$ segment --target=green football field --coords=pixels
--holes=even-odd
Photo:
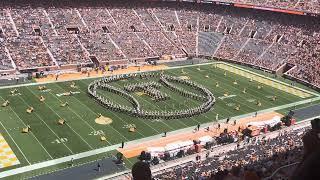
[[[99,104],[87,95],[87,86],[95,79],[88,79],[73,81],[76,87],[71,87],[71,82],[61,82],[45,84],[47,90],[38,90],[39,85],[30,85],[13,88],[0,89],[0,99],[1,105],[6,99],[10,102],[9,106],[0,107],[0,132],[20,162],[16,165],[1,168],[0,172],[20,167],[27,166],[47,161],[118,144],[123,141],[127,142],[184,128],[197,126],[197,125],[216,121],[216,114],[219,114],[219,119],[247,114],[272,108],[280,107],[277,111],[288,107],[283,106],[317,97],[316,95],[304,90],[291,90],[289,85],[284,85],[279,82],[272,82],[274,87],[268,86],[268,81],[264,81],[264,78],[252,73],[253,81],[241,74],[211,65],[206,65],[175,68],[165,70],[165,74],[176,76],[183,76],[209,89],[216,98],[216,105],[208,112],[192,118],[164,120],[159,119],[153,120],[136,118],[128,115],[108,110]],[[162,86],[159,90],[169,95],[169,100],[158,102],[153,101],[149,96],[139,93],[132,93],[144,109],[151,110],[162,110],[185,109],[199,105],[201,102],[183,97]],[[125,85],[141,82],[159,81],[155,78],[144,79],[137,78],[130,80],[124,80],[112,83],[116,87],[121,88]],[[127,100],[120,96],[104,91],[99,91],[106,97],[116,103],[129,106],[130,104]],[[108,125],[97,124],[95,120],[99,114],[112,119],[112,123]],[[178,84],[176,85],[188,91],[198,93],[193,89],[184,85]],[[29,125],[32,131],[28,133],[21,133],[22,129]],[[137,132],[129,132],[128,128],[133,126],[137,127]],[[57,125],[60,118],[68,122],[64,125]],[[75,93],[71,96],[65,96],[61,94],[71,91]],[[29,107],[33,107],[34,111],[30,114],[25,111]],[[69,106],[61,107],[61,103],[68,102]],[[99,136],[105,136],[107,141],[101,141]],[[46,97],[44,102],[39,101],[40,96]],[[276,101],[271,100],[273,96],[278,96]],[[15,89],[19,90],[13,94],[9,92]],[[235,110],[235,106],[240,106],[240,110]],[[257,101],[261,102],[261,106],[257,106]],[[301,93],[308,97],[300,97]],[[258,76],[260,80],[254,80]],[[246,93],[242,92],[246,88]]]

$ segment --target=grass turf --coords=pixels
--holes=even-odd
[[[201,66],[201,71],[197,70],[198,67],[184,67],[185,76],[189,76],[191,80],[205,86],[212,91],[217,99],[217,103],[211,111],[196,117],[174,120],[148,120],[136,118],[120,113],[110,111],[99,105],[87,95],[86,90],[88,85],[93,79],[74,81],[78,88],[74,89],[70,87],[71,82],[63,82],[46,84],[48,91],[39,91],[37,86],[26,86],[17,88],[21,95],[11,96],[10,89],[4,89],[0,90],[0,101],[9,100],[11,105],[0,108],[0,131],[8,142],[20,161],[20,165],[4,168],[0,170],[1,171],[45,161],[120,143],[122,141],[128,141],[137,139],[196,125],[200,123],[214,122],[217,113],[220,119],[240,115],[303,100],[302,98],[268,86],[264,85],[261,90],[256,87],[260,84],[256,82],[251,82],[246,78],[228,72],[226,78],[224,75],[224,70],[207,65],[208,66]],[[169,94],[170,100],[155,103],[148,96],[133,94],[140,103],[143,108],[151,110],[161,110],[184,109],[198,105],[201,103],[191,99],[187,99],[161,86],[161,91]],[[110,118],[114,121],[109,125],[100,125],[93,122],[99,113]],[[121,97],[107,92],[101,92],[107,97],[120,104],[128,105],[127,101]],[[155,80],[157,79],[142,80],[138,78],[133,80],[119,81],[111,84],[117,87],[122,87],[126,84]],[[182,76],[181,69],[172,69],[165,72],[174,76]],[[79,93],[72,96],[56,96],[58,94],[70,91],[78,91]],[[21,129],[27,125],[30,125],[32,129],[31,133],[25,134],[21,134]],[[138,131],[134,133],[130,133],[127,127],[132,124],[136,125]],[[223,97],[225,92],[236,96],[222,100],[217,97]],[[102,132],[107,138],[107,142],[101,142],[99,138],[101,135],[96,132]],[[25,110],[30,106],[34,107],[35,111],[28,115]],[[60,119],[67,120],[67,124],[61,126],[56,123]],[[45,102],[40,102],[38,98],[41,94],[46,98]],[[60,104],[67,101],[69,105],[68,107],[60,107]],[[255,104],[258,99],[263,104],[260,108]],[[270,96],[278,96],[277,101],[271,101]],[[241,107],[239,111],[234,110],[235,105],[240,105]],[[246,95],[241,91],[245,88],[247,89]],[[193,91],[182,85],[177,85],[191,91]],[[237,85],[232,84],[237,79]],[[218,81],[219,87],[215,86]],[[205,77],[208,74],[209,78]]]

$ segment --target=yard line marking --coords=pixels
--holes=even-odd
[[[254,113],[256,108],[253,108],[253,106],[247,105],[247,103],[244,104],[235,99],[233,101],[237,102],[237,103],[241,104],[249,109],[253,110]],[[239,91],[239,90],[231,85],[230,85],[227,83],[223,84],[227,87],[232,87],[230,88],[237,90],[235,91]],[[217,78],[214,80],[220,82],[221,85],[222,82],[222,80],[221,82],[219,77],[217,80]],[[240,98],[245,100],[247,99],[240,96],[237,96]],[[225,90],[226,92],[226,89],[220,87],[218,88]],[[195,72],[197,71],[191,70],[188,71]],[[242,110],[239,112],[244,112],[244,113],[246,112]],[[249,96],[256,97],[252,95],[251,95]],[[209,71],[213,71],[211,70],[209,69]]]
[[[202,114],[202,115],[211,122],[214,120],[210,118],[206,115],[208,113],[206,113]],[[180,75],[178,74],[173,72],[169,72],[178,76]],[[228,113],[225,114],[228,114],[230,112],[223,109],[220,110],[222,110]],[[194,103],[197,101],[191,99],[190,101]],[[200,122],[199,122],[196,120],[199,124],[203,124]],[[214,105],[213,110],[215,107]],[[186,106],[189,108],[187,105]]]
[[[88,126],[93,130],[96,131],[98,131],[93,127],[85,120],[77,113],[70,107],[68,105],[68,109],[69,109],[77,116]],[[63,102],[58,98],[51,92],[48,92],[58,100],[61,102]],[[57,87],[61,89],[62,89],[59,85],[55,84],[56,86]],[[108,140],[107,143],[111,145],[111,144]],[[73,98],[77,100],[76,98],[72,97]]]
[[[67,156],[39,163],[21,167],[9,170],[2,172],[0,172],[0,178],[2,178],[30,171],[55,165],[66,162],[68,162],[72,159],[74,159],[74,160],[83,158],[106,152],[117,149],[120,145],[121,144],[118,144],[114,145],[92,150],[80,153]]]
[[[1,86],[0,89],[5,89],[19,87],[29,86],[47,84],[51,84],[59,82],[68,82],[78,80],[76,81],[84,80],[95,79],[107,76],[111,76],[114,74],[102,74],[104,75],[89,77],[84,77],[73,79],[61,80],[45,82],[39,82],[23,84],[13,85],[5,86]],[[201,66],[217,64],[223,64],[229,66],[235,67],[244,71],[249,71],[241,67],[235,66],[231,64],[222,61],[219,61],[215,62],[208,62],[199,64],[185,65],[172,67],[168,67],[161,69],[151,70],[147,70],[136,72],[131,72],[128,74],[134,74],[138,73],[153,72],[164,70],[178,69],[181,68],[188,67]],[[292,87],[294,88],[308,94],[312,94],[312,95],[320,97],[320,94],[313,92],[296,86]],[[289,86],[290,86],[287,82],[283,82],[279,80],[268,77],[265,77],[265,78],[275,82]],[[252,74],[256,76],[261,76],[260,74],[250,71],[251,75]],[[124,72],[122,73],[116,73],[119,74],[127,74],[129,73]]]
[[[238,72],[241,71],[244,73],[247,73],[258,77],[254,78],[259,82],[263,84],[265,84],[283,91],[297,96],[297,94],[292,92],[295,90],[300,92],[304,95],[298,97],[303,98],[305,98],[310,97],[312,93],[306,91],[297,87],[292,87],[292,86],[282,82],[277,82],[277,86],[271,86],[273,85],[269,82],[274,82],[275,80],[271,78],[265,77],[263,77],[259,74],[257,74],[249,70],[243,69],[239,67],[235,66],[225,63],[220,63],[222,64],[218,64],[217,68],[218,67],[221,69],[223,69],[234,73],[240,75],[242,74]],[[279,86],[280,85],[282,86]]]
[[[266,95],[260,92],[255,90],[255,88],[252,88],[248,90],[253,91],[258,94],[261,94],[261,97],[265,97],[263,96]],[[274,106],[274,104],[266,100],[262,99],[259,99],[263,102],[268,104],[272,106]],[[239,91],[238,89],[233,86],[226,83],[225,86],[230,87],[233,89],[237,90],[235,91]],[[250,108],[248,109],[252,109],[254,110],[257,108],[253,108],[249,105],[243,104],[246,106]],[[247,96],[250,96],[256,98],[257,96],[251,94],[247,94]],[[239,96],[239,98],[246,100],[247,99],[241,96]],[[289,101],[289,102],[291,101],[285,98],[284,99]],[[237,102],[240,102],[236,100],[234,100]],[[210,68],[209,71],[212,71]],[[259,78],[261,77],[256,77]],[[255,79],[254,77],[253,79]],[[242,104],[241,102],[240,104]]]
[[[31,164],[28,159],[27,159],[25,155],[18,145],[12,137],[5,127],[0,120],[1,127],[2,126],[6,132],[12,140],[23,156],[26,161],[27,161],[30,166]]]
[[[47,153],[52,160],[53,158],[50,154],[38,139],[31,130],[32,137],[33,136],[40,145],[45,151]],[[10,105],[9,107],[11,110],[19,120],[20,120],[22,124],[26,127],[26,125],[22,119],[20,117],[11,107]],[[4,100],[3,97],[0,96],[0,98]]]
[[[79,159],[106,152],[117,149],[120,145],[121,144],[117,144],[111,146],[105,147],[76,154],[56,159],[43,162],[26,166],[21,167],[2,172],[0,172],[0,178],[2,178],[22,173],[27,172],[38,169],[51,166],[70,161],[73,157],[74,160]],[[263,112],[270,112],[276,110],[282,109],[288,106],[292,106],[295,104],[301,104],[307,102],[309,102],[309,100],[305,100],[290,104],[289,104],[282,106],[280,106],[263,110]],[[135,140],[128,142],[128,144],[135,144],[139,142],[140,143],[144,141],[148,141],[148,140],[162,137],[162,133],[157,135],[151,136],[146,138]],[[237,118],[235,119],[249,117],[253,115],[253,113],[249,113],[243,115],[232,117],[233,118]],[[178,132],[191,130],[190,126],[181,130],[177,130],[172,134],[180,133]],[[320,97],[317,97],[312,99],[315,101],[316,100],[320,100]],[[305,120],[307,121],[313,119],[312,117],[311,119]],[[218,121],[222,123],[223,120]],[[304,122],[305,121],[300,121],[300,123]]]
[[[158,110],[159,108],[161,111],[161,108],[159,106],[155,105],[154,105],[141,97],[138,97],[149,104],[153,105],[151,106],[156,106]],[[162,120],[161,123],[162,123],[166,126],[173,130],[175,129],[171,127],[166,123],[165,124]],[[181,122],[185,127],[186,125],[185,124]],[[118,87],[122,87],[121,86],[117,84]],[[142,119],[141,121],[143,121]]]
[[[74,130],[69,124],[66,124],[73,132],[79,136],[82,140],[83,141],[92,149],[95,149],[85,140],[84,140],[82,136],[75,131]]]
[[[73,96],[74,98],[75,99],[81,104],[94,114],[96,115],[96,114],[92,109],[91,111],[91,107],[90,109],[87,105],[83,104],[80,100],[77,100],[79,99]],[[106,125],[110,127],[123,137],[128,141],[128,139],[122,134],[117,130],[110,125]],[[60,88],[64,90],[63,88],[58,85]],[[81,89],[79,90],[83,92]],[[116,116],[118,117],[117,114]],[[120,119],[122,120],[121,117]]]
[[[52,131],[53,133],[56,137],[60,139],[60,138],[48,125],[36,112],[33,113],[46,125],[49,130],[50,128],[51,133]],[[64,143],[61,143],[73,154],[74,154],[70,148]],[[30,106],[24,99],[19,96],[20,99],[28,106]]]
[[[94,131],[98,131],[94,128],[86,121],[77,113],[69,106],[67,108],[73,112],[73,114],[74,114],[80,118],[88,127],[89,125],[89,129],[90,128]],[[51,92],[48,93],[50,94],[54,97],[55,97],[58,101],[63,102],[58,98]],[[112,144],[108,141],[106,142],[110,145]]]
[[[74,133],[80,137],[82,141],[83,141],[92,149],[93,149],[91,145],[86,141],[83,139],[83,137],[78,134],[72,127],[67,124],[66,124]],[[45,105],[46,105],[61,119],[63,119],[55,110],[50,107],[52,106],[49,106],[44,100]],[[28,88],[30,87],[26,87],[36,98],[37,96],[33,91]]]
[[[158,133],[161,133],[159,131],[153,128],[153,127],[139,119],[139,121],[148,126],[154,130]],[[83,84],[87,86],[87,84],[83,82],[80,82]],[[122,118],[121,118],[116,115],[119,119],[120,118],[123,122]],[[129,123],[125,121],[126,124]],[[110,112],[114,114],[112,111]],[[82,89],[81,91],[83,92]],[[144,137],[145,137],[145,136],[144,135]]]

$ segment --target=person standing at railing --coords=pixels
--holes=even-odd
[[[294,172],[292,176],[292,180],[307,179],[320,179],[320,172],[319,174],[320,166],[320,119],[318,118],[311,121],[311,123],[312,129],[307,132],[303,137],[303,143],[304,153],[302,162],[300,163]]]

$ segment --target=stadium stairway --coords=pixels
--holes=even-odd
[[[221,40],[223,36],[224,35],[212,32],[199,32],[198,35],[198,50],[200,55],[211,56],[212,56],[216,49],[217,49],[218,45]]]

